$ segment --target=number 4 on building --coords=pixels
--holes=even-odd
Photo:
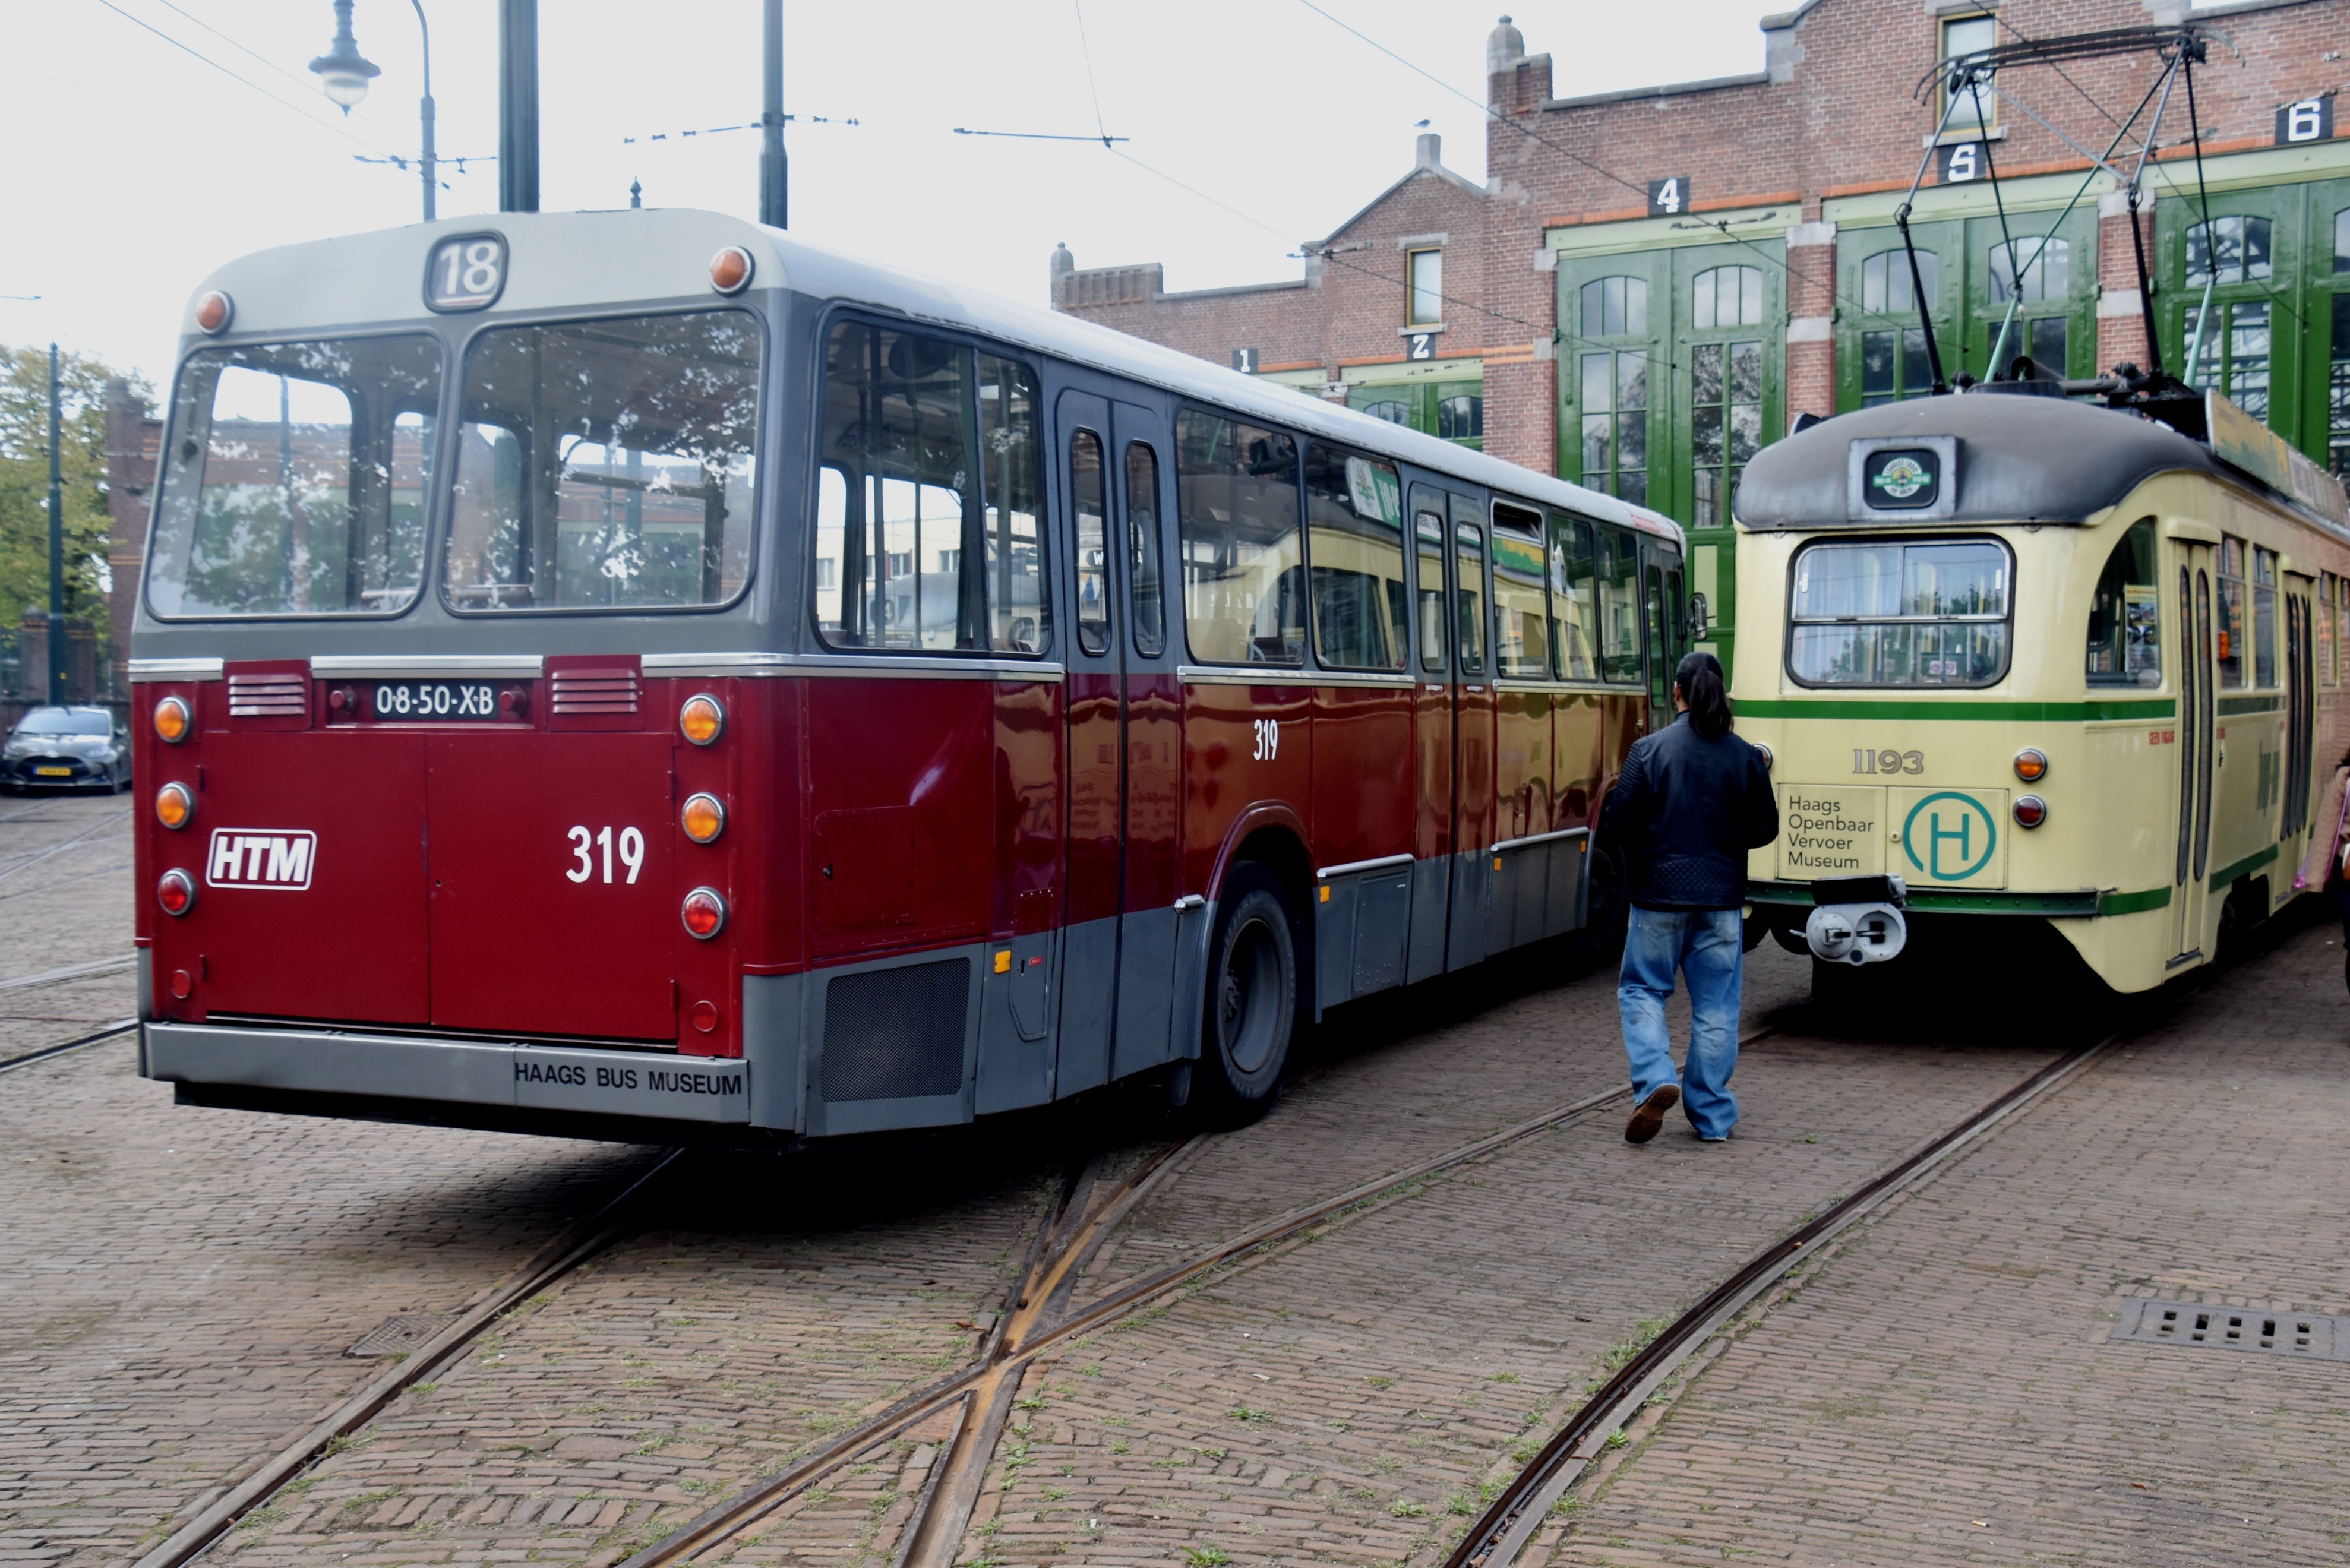
[[[1648,187],[1648,214],[1652,216],[1677,215],[1688,211],[1690,198],[1690,182],[1688,176],[1675,176],[1649,182]]]

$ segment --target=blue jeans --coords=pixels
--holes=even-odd
[[[1673,992],[1676,967],[1685,975],[1692,1005],[1691,1036],[1680,1085],[1684,1106],[1700,1137],[1726,1137],[1738,1117],[1738,1106],[1727,1086],[1735,1069],[1742,961],[1741,910],[1655,910],[1632,907],[1619,979],[1619,1005],[1636,1103],[1676,1078],[1663,1009]]]

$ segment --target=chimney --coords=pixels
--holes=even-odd
[[[1415,162],[1415,169],[1420,171],[1434,171],[1440,168],[1440,136],[1434,132],[1424,132],[1418,135]]]
[[[1064,281],[1076,271],[1073,254],[1064,242],[1059,242],[1050,259],[1049,265],[1049,286],[1051,298],[1057,304],[1063,299]]]

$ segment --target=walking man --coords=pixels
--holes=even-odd
[[[1722,670],[1713,654],[1694,650],[1680,660],[1673,680],[1677,722],[1635,742],[1604,810],[1602,830],[1624,857],[1631,907],[1619,981],[1619,1004],[1636,1105],[1624,1134],[1628,1143],[1645,1144],[1657,1135],[1668,1112],[1681,1099],[1700,1139],[1726,1141],[1739,1113],[1728,1085],[1735,1067],[1743,949],[1742,925],[1748,851],[1778,836],[1778,812],[1762,753],[1733,734]],[[1691,1035],[1678,1085],[1664,1014],[1678,967],[1687,981],[1692,1007]]]

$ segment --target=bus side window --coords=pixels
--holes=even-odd
[[[1418,556],[1418,587],[1419,657],[1422,669],[1430,673],[1442,673],[1446,664],[1446,623],[1444,596],[1444,519],[1433,511],[1420,511],[1415,520]]]
[[[1087,653],[1099,655],[1109,650],[1109,597],[1104,461],[1100,439],[1091,431],[1079,431],[1073,436],[1070,452],[1072,507],[1076,566],[1076,620],[1079,643]]]
[[[1126,511],[1130,557],[1129,586],[1130,616],[1135,650],[1141,657],[1157,658],[1165,648],[1163,585],[1158,510],[1158,463],[1153,448],[1140,441],[1130,443],[1126,459]]]
[[[1636,536],[1625,529],[1603,524],[1596,528],[1598,550],[1597,588],[1602,675],[1607,682],[1637,686],[1641,681],[1641,636],[1639,627],[1638,545]]]
[[[1666,611],[1669,629],[1669,658],[1676,663],[1690,649],[1688,608],[1682,571],[1676,566],[1668,569],[1665,576]]]
[[[1177,416],[1179,507],[1187,633],[1192,656],[1201,662],[1302,665],[1305,639],[1297,442],[1293,436],[1187,408]]]
[[[2146,516],[2131,525],[2113,547],[2096,586],[2089,613],[2085,669],[2087,683],[2094,686],[2157,686],[2161,680],[2158,580],[2156,576],[2155,519]]]
[[[1667,638],[1662,573],[1652,565],[1646,569],[1646,607],[1650,660],[1649,672],[1650,700],[1661,721],[1671,706],[1673,657]]]
[[[1552,520],[1551,572],[1555,618],[1558,627],[1559,678],[1572,680],[1592,680],[1597,677],[1597,628],[1593,526],[1587,520],[1564,514],[1555,514]]]
[[[1409,613],[1405,599],[1401,491],[1393,467],[1317,441],[1306,448],[1305,494],[1314,630],[1317,657],[1325,667],[1399,671],[1406,669]]]

